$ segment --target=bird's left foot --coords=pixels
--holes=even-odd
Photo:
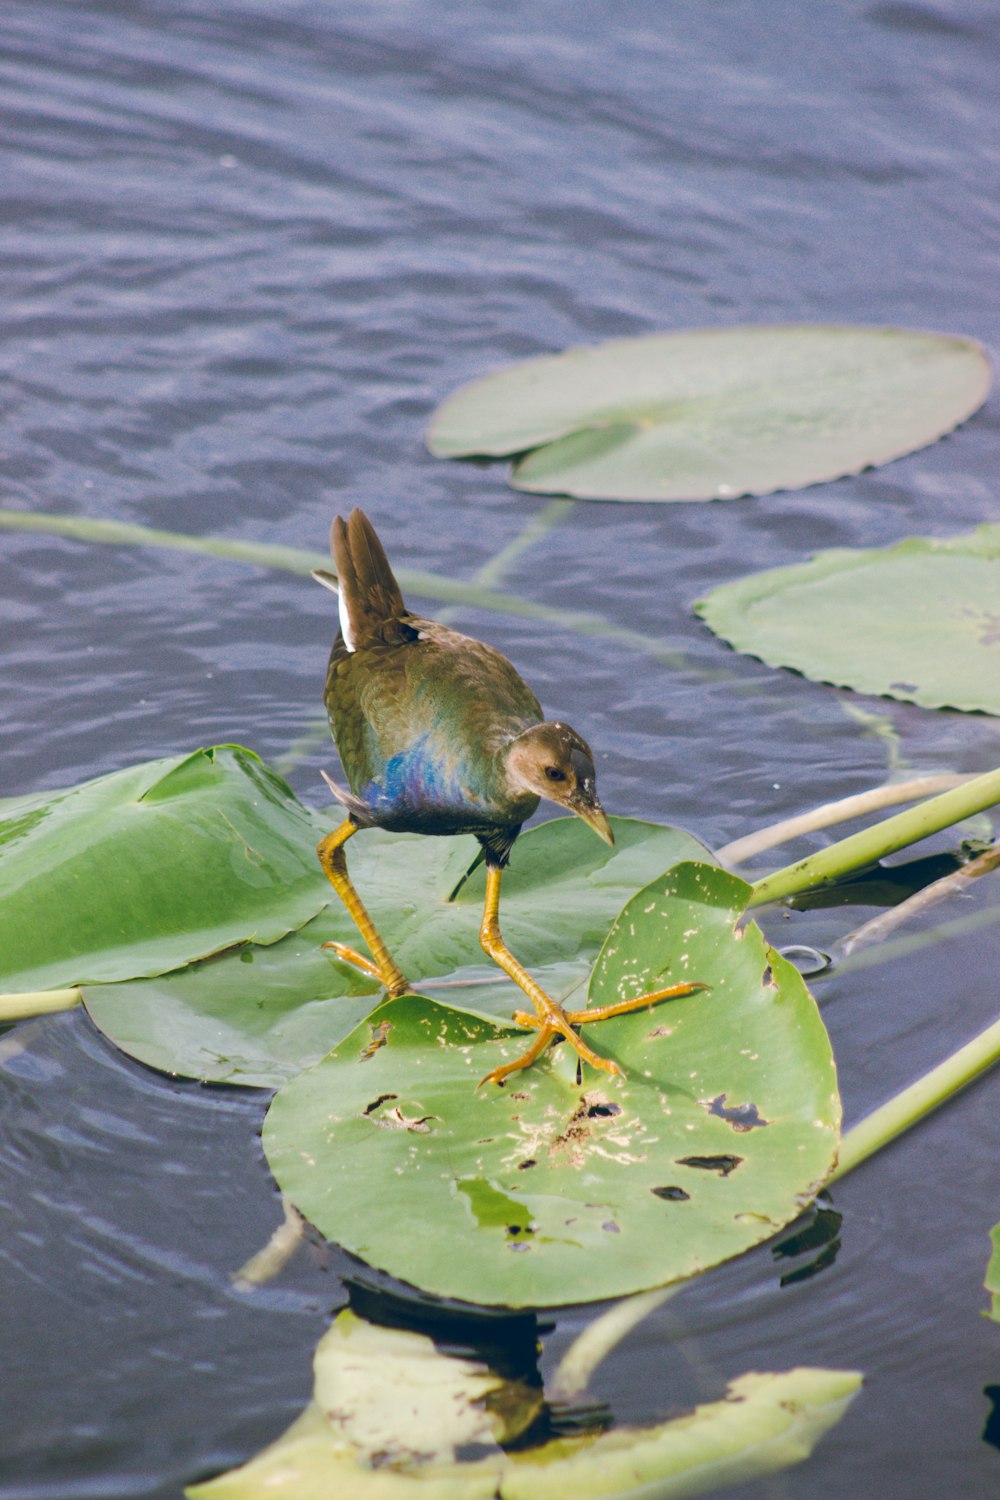
[[[564,1010],[549,998],[532,996],[537,1008],[536,1014],[519,1011],[513,1015],[514,1024],[527,1029],[537,1029],[538,1035],[516,1060],[492,1069],[480,1082],[479,1087],[487,1083],[503,1084],[507,1077],[532,1065],[551,1043],[559,1037],[567,1040],[584,1063],[615,1076],[623,1076],[623,1070],[615,1061],[596,1052],[577,1034],[576,1027],[649,1007],[662,1001],[682,997],[698,991],[707,990],[710,986],[697,982],[682,982],[633,999],[602,1006],[574,1011]],[[547,1003],[542,1005],[539,998],[544,998]]]

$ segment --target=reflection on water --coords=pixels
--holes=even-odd
[[[243,1467],[185,1491],[194,1500],[223,1500],[227,1497],[327,1495],[390,1497],[410,1495],[416,1482],[433,1496],[560,1499],[569,1493],[608,1496],[653,1492],[681,1497],[783,1469],[806,1458],[815,1442],[841,1419],[857,1392],[861,1377],[852,1372],[801,1369],[773,1375],[748,1374],[730,1383],[725,1399],[656,1427],[602,1431],[603,1423],[584,1407],[547,1407],[535,1365],[533,1340],[522,1347],[523,1372],[506,1375],[479,1352],[474,1321],[466,1317],[465,1329],[475,1343],[471,1350],[443,1349],[440,1321],[431,1336],[408,1327],[407,1304],[367,1300],[378,1322],[343,1310],[320,1342],[315,1355],[313,1400],[280,1439]],[[519,1333],[532,1333],[532,1320],[503,1320],[502,1364],[510,1369]]]
[[[323,551],[331,514],[361,503],[406,566],[467,580],[502,555],[489,584],[563,610],[590,610],[662,647],[659,656],[524,616],[457,608],[457,626],[504,647],[553,714],[565,713],[595,747],[607,810],[686,826],[713,846],[788,814],[880,782],[887,769],[985,771],[999,759],[996,721],[860,701],[733,656],[690,616],[690,602],[715,583],[833,546],[888,544],[909,533],[957,533],[995,515],[996,421],[991,408],[941,445],[857,480],[728,507],[574,506],[507,554],[545,503],[508,493],[497,470],[431,461],[421,436],[432,407],[459,383],[507,360],[615,335],[739,321],[856,320],[952,330],[997,343],[994,108],[1000,16],[980,0],[808,7],[737,0],[709,6],[529,4],[224,0],[6,0],[0,36],[3,505]],[[331,1311],[344,1305],[348,1257],[311,1240],[278,1281],[246,1298],[229,1281],[281,1216],[255,1141],[263,1098],[175,1084],[124,1061],[76,1014],[34,1025],[0,1056],[6,1369],[2,1483],[29,1500],[177,1495],[187,1481],[239,1465],[286,1429],[310,1399],[309,1359]],[[981,1317],[985,1164],[997,1151],[989,1081],[835,1189],[841,1247],[834,1266],[781,1287],[769,1251],[721,1268],[650,1317],[595,1374],[590,1397],[621,1421],[647,1425],[721,1395],[742,1372],[822,1364],[866,1371],[866,1390],[814,1460],[782,1478],[788,1497],[912,1499],[915,1472],[928,1492],[978,1500],[996,1482],[981,1393],[996,1377],[996,1328]],[[187,553],[0,531],[3,796],[31,793],[204,744],[238,741],[276,760],[318,719],[333,601],[297,576]],[[894,962],[823,979],[848,1119],[856,1119],[994,1018],[999,929],[988,920]],[[845,918],[836,907],[768,918],[773,941],[832,950]],[[568,1310],[541,1336],[543,1377],[592,1315]],[[332,751],[309,741],[294,786],[314,803]],[[988,916],[989,888],[968,897],[968,914]]]

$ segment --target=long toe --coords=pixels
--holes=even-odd
[[[376,964],[353,948],[346,944],[336,941],[330,940],[321,945],[324,950],[332,950],[338,958],[382,983],[382,976]]]
[[[346,944],[332,940],[322,943],[322,948],[336,953],[337,957],[384,985],[391,998],[397,998],[412,991],[407,977],[393,965],[385,974],[373,961]]]
[[[574,1026],[596,1022],[650,1007],[661,1002],[684,997],[696,992],[710,990],[712,986],[699,982],[683,982],[631,999],[606,1005],[565,1012],[566,1017]]]
[[[480,1088],[488,1083],[503,1084],[507,1077],[530,1066],[547,1047],[555,1034],[551,1027],[543,1023],[539,1023],[539,1034],[522,1054],[511,1062],[499,1065],[486,1074],[480,1081],[476,1088]]]

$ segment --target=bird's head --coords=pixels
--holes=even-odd
[[[578,816],[608,844],[614,845],[614,838],[609,821],[596,795],[593,756],[587,743],[567,725],[555,721],[533,725],[510,742],[507,754],[508,775],[512,788],[548,799]]]

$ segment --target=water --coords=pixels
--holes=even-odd
[[[0,26],[2,504],[301,547],[322,547],[333,512],[363,503],[401,563],[470,579],[545,506],[504,488],[501,469],[432,461],[420,441],[430,410],[459,383],[513,358],[622,334],[739,321],[825,320],[912,324],[998,341],[996,80],[1000,17],[990,3],[678,3],[302,0],[7,0]],[[228,1280],[281,1217],[256,1136],[265,1101],[157,1078],[114,1054],[79,1015],[27,1025],[3,1045],[3,1424],[0,1491],[5,1500],[177,1496],[183,1484],[245,1458],[284,1428],[309,1395],[311,1351],[344,1294],[345,1257],[312,1245],[274,1285],[248,1300]],[[453,619],[507,649],[551,711],[574,722],[598,749],[602,795],[609,810],[681,823],[713,845],[804,807],[878,783],[897,758],[913,770],[987,770],[999,760],[996,721],[853,698],[732,655],[694,620],[690,603],[714,583],[825,548],[955,532],[995,517],[996,402],[953,438],[881,471],[820,489],[722,506],[577,506],[511,562],[503,582],[517,594],[601,613],[675,651],[678,665],[516,617],[462,608]],[[785,1288],[768,1249],[719,1270],[641,1327],[598,1376],[594,1392],[621,1420],[654,1421],[750,1369],[821,1363],[864,1370],[866,1390],[809,1464],[741,1496],[977,1500],[997,1486],[1000,1454],[981,1438],[1000,1364],[997,1328],[980,1317],[998,1139],[995,1082],[988,1080],[835,1190],[842,1244],[834,1267]],[[203,743],[238,740],[277,760],[316,720],[334,601],[301,578],[170,551],[110,547],[0,531],[3,795],[56,786]],[[822,992],[852,1121],[994,1018],[998,927],[964,942],[828,982]],[[830,943],[845,914],[819,911],[769,923],[776,940]],[[317,801],[330,752],[318,741],[291,773],[300,794]],[[569,1313],[544,1340],[548,1371],[586,1317]]]

